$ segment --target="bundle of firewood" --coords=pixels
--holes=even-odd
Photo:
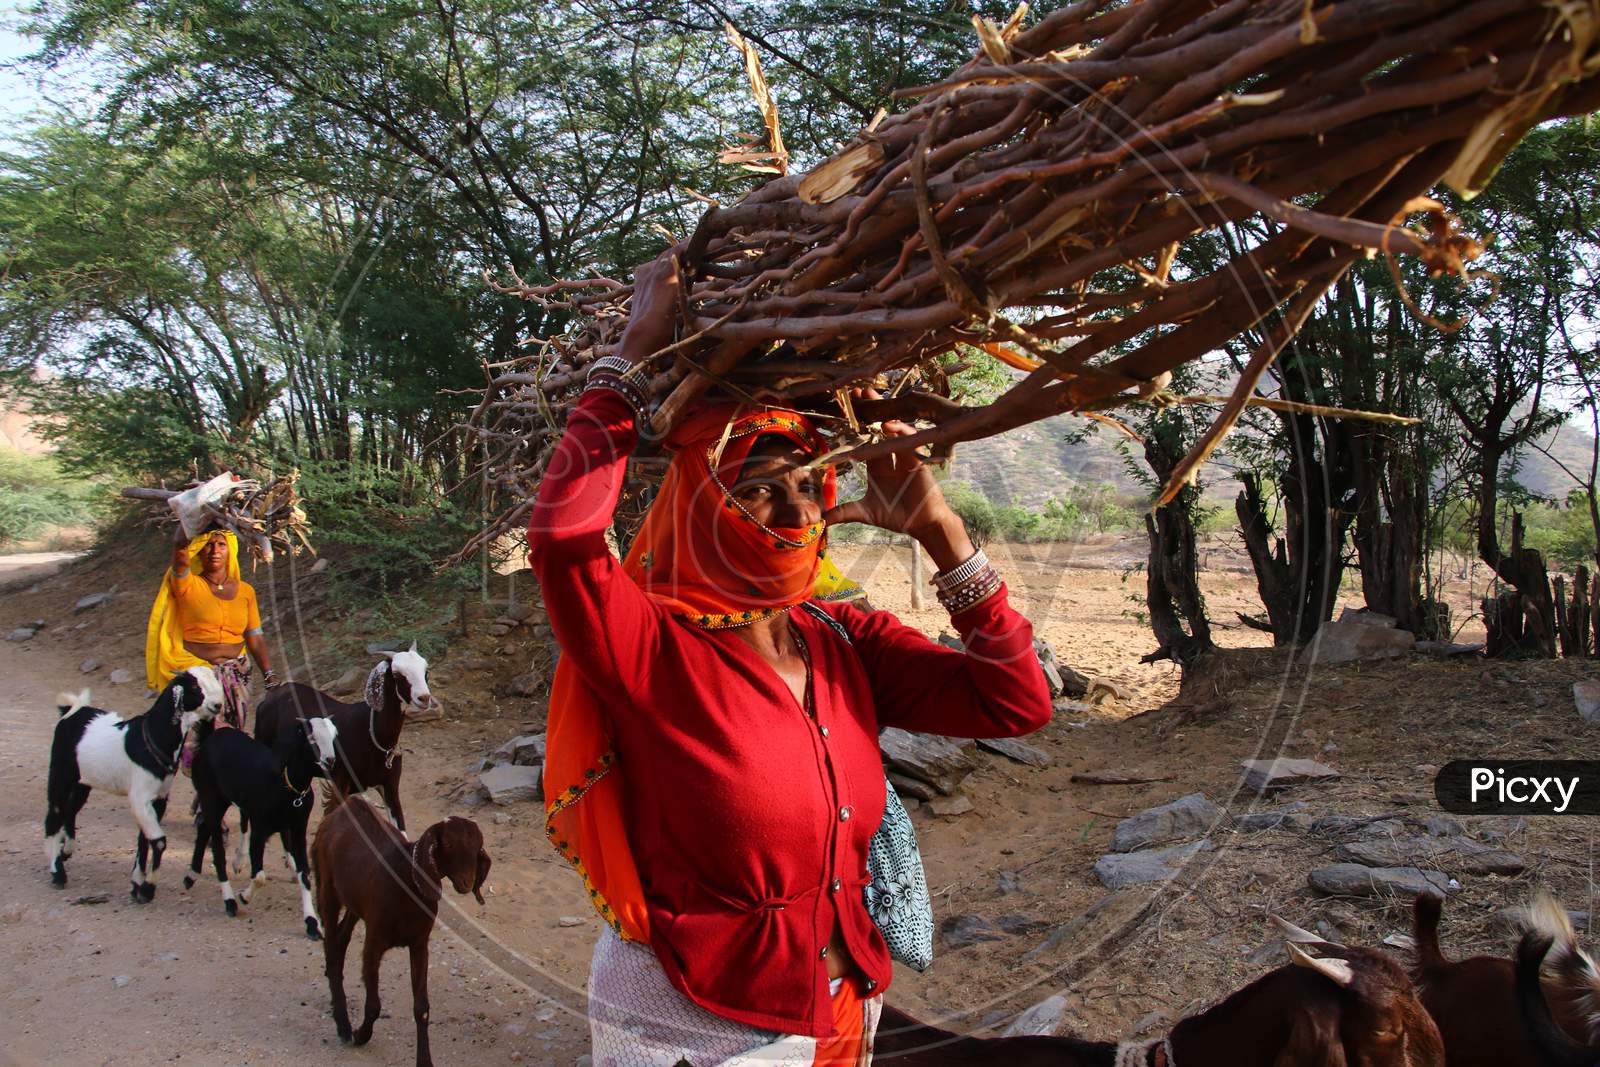
[[[158,514],[166,520],[176,516],[191,535],[208,528],[232,531],[255,559],[271,564],[278,553],[293,556],[302,549],[316,555],[309,538],[310,527],[295,488],[298,471],[264,481],[223,475],[204,483],[197,481],[181,489],[125,487],[120,492],[125,497],[159,503]],[[174,500],[183,500],[191,507],[174,507]],[[190,501],[196,492],[212,488]]]
[[[1175,489],[1237,419],[1263,371],[1356,256],[1416,256],[1433,272],[1467,276],[1479,249],[1426,194],[1440,182],[1472,195],[1534,123],[1600,107],[1600,0],[1078,0],[1027,27],[1023,9],[1002,27],[977,19],[979,54],[942,82],[903,93],[917,102],[903,113],[880,117],[809,174],[777,176],[733,206],[712,206],[677,251],[685,282],[677,342],[654,356],[655,430],[663,430],[709,390],[716,395],[820,410],[838,430],[832,461],[984,437],[1046,416],[1162,399],[1168,373],[1259,325],[1265,340],[1207,438],[1174,476]],[[613,279],[591,278],[496,288],[572,315],[566,335],[532,340],[526,357],[490,368],[483,401],[468,424],[482,444],[487,477],[513,500],[485,538],[519,524],[590,361],[614,350],[628,315],[631,287]],[[1029,372],[991,403],[967,407],[950,398],[947,376],[966,346],[980,346]],[[747,146],[724,157],[781,170],[785,162],[775,110],[763,99],[770,153]],[[885,418],[918,419],[916,436],[880,440],[872,427]],[[1215,236],[1213,256],[1178,256],[1182,243],[1203,233]],[[848,386],[876,383],[885,399],[851,402]]]

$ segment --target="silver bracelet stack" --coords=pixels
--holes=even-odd
[[[645,364],[637,364],[617,354],[598,357],[590,366],[586,378],[585,391],[598,388],[610,389],[623,397],[634,410],[636,417],[647,407],[647,370]]]
[[[935,586],[937,599],[952,615],[978,604],[998,591],[1001,584],[1000,576],[988,559],[981,547],[971,557],[949,570],[936,574],[930,582]]]

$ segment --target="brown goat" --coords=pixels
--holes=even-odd
[[[1164,1040],[1124,1046],[1065,1037],[966,1038],[926,1025],[885,1005],[874,1044],[874,1058],[894,1067],[956,1067],[1003,1062],[1009,1067],[1189,1067],[1202,1064],[1235,1067],[1444,1067],[1445,1056],[1436,1027],[1422,1007],[1403,968],[1384,952],[1340,947],[1321,942],[1322,949],[1343,958],[1318,960],[1289,944],[1293,964],[1275,969],[1205,1012],[1178,1021]]]
[[[429,1010],[427,982],[428,946],[446,876],[459,894],[471,893],[483,904],[481,890],[491,865],[479,827],[470,820],[454,816],[428,827],[413,845],[363,799],[351,797],[339,802],[334,794],[312,845],[318,907],[326,933],[324,952],[336,1029],[341,1040],[360,1046],[368,1042],[380,1010],[379,973],[382,957],[391,948],[403,946],[409,950],[416,1039],[416,1067],[432,1067],[428,1038]],[[363,1022],[352,1034],[343,982],[345,956],[357,921],[366,923],[361,969],[366,992]]]
[[[1423,894],[1415,901],[1413,922],[1418,962],[1414,977],[1423,1003],[1438,1025],[1451,1067],[1540,1067],[1544,1062],[1525,1032],[1517,999],[1515,969],[1511,958],[1481,955],[1452,962],[1441,953],[1438,934],[1443,902],[1436,894]],[[1545,996],[1561,1029],[1576,1041],[1588,1041],[1587,999],[1580,981],[1583,972],[1594,973],[1588,956],[1578,947],[1565,911],[1553,899],[1541,893],[1530,909],[1529,918],[1536,929],[1559,944],[1546,963]]]

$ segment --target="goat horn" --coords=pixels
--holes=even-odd
[[[1299,966],[1307,967],[1320,973],[1341,987],[1347,987],[1353,982],[1354,976],[1353,968],[1348,962],[1338,959],[1327,959],[1312,957],[1301,949],[1292,941],[1286,941],[1285,945],[1292,963]]]
[[[1295,925],[1275,914],[1270,914],[1269,918],[1286,940],[1297,944],[1326,945],[1331,944],[1326,939],[1317,934]]]

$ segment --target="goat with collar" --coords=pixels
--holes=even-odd
[[[381,1009],[378,984],[380,961],[389,948],[404,947],[409,950],[414,1016],[417,1030],[416,1067],[431,1067],[428,1032],[430,1010],[427,991],[428,945],[442,895],[442,883],[447,877],[458,894],[470,893],[483,904],[482,888],[491,865],[479,828],[470,820],[455,816],[429,826],[412,845],[360,798],[344,799],[329,793],[330,810],[322,821],[313,847],[319,908],[328,928],[324,954],[337,1033],[341,1040],[363,1046],[369,1039]],[[361,970],[367,992],[361,1027],[352,1031],[343,983],[345,956],[357,921],[366,923]]]
[[[53,885],[66,886],[65,860],[74,853],[77,816],[94,787],[127,797],[138,831],[135,860],[131,875],[131,896],[137,902],[148,902],[155,896],[155,876],[167,842],[162,822],[184,735],[200,721],[212,718],[222,706],[224,690],[211,668],[198,665],[179,672],[158,695],[152,707],[142,714],[123,721],[113,712],[90,706],[88,691],[58,697],[59,720],[55,727],[47,783],[47,810],[44,822],[46,852]]]
[[[440,704],[428,688],[427,663],[414,642],[406,651],[382,653],[385,658],[369,674],[362,702],[344,703],[313,687],[300,683],[285,683],[272,690],[256,708],[255,739],[269,745],[294,722],[326,717],[338,727],[338,754],[327,775],[340,795],[356,795],[370,788],[379,788],[391,821],[404,833],[405,826],[399,786],[403,762],[398,747],[407,705],[431,710]]]
[[[314,803],[313,780],[334,759],[336,728],[328,719],[316,718],[283,733],[271,749],[236,728],[204,730],[194,760],[193,779],[202,815],[190,869],[183,882],[190,889],[199,876],[206,847],[209,843],[227,915],[237,916],[239,902],[248,903],[252,888],[265,883],[263,864],[266,845],[271,836],[280,835],[297,875],[307,936],[315,941],[321,934],[313,903],[307,853],[307,827]],[[236,897],[228,876],[221,823],[229,807],[240,807],[241,836],[248,829],[251,879]]]

